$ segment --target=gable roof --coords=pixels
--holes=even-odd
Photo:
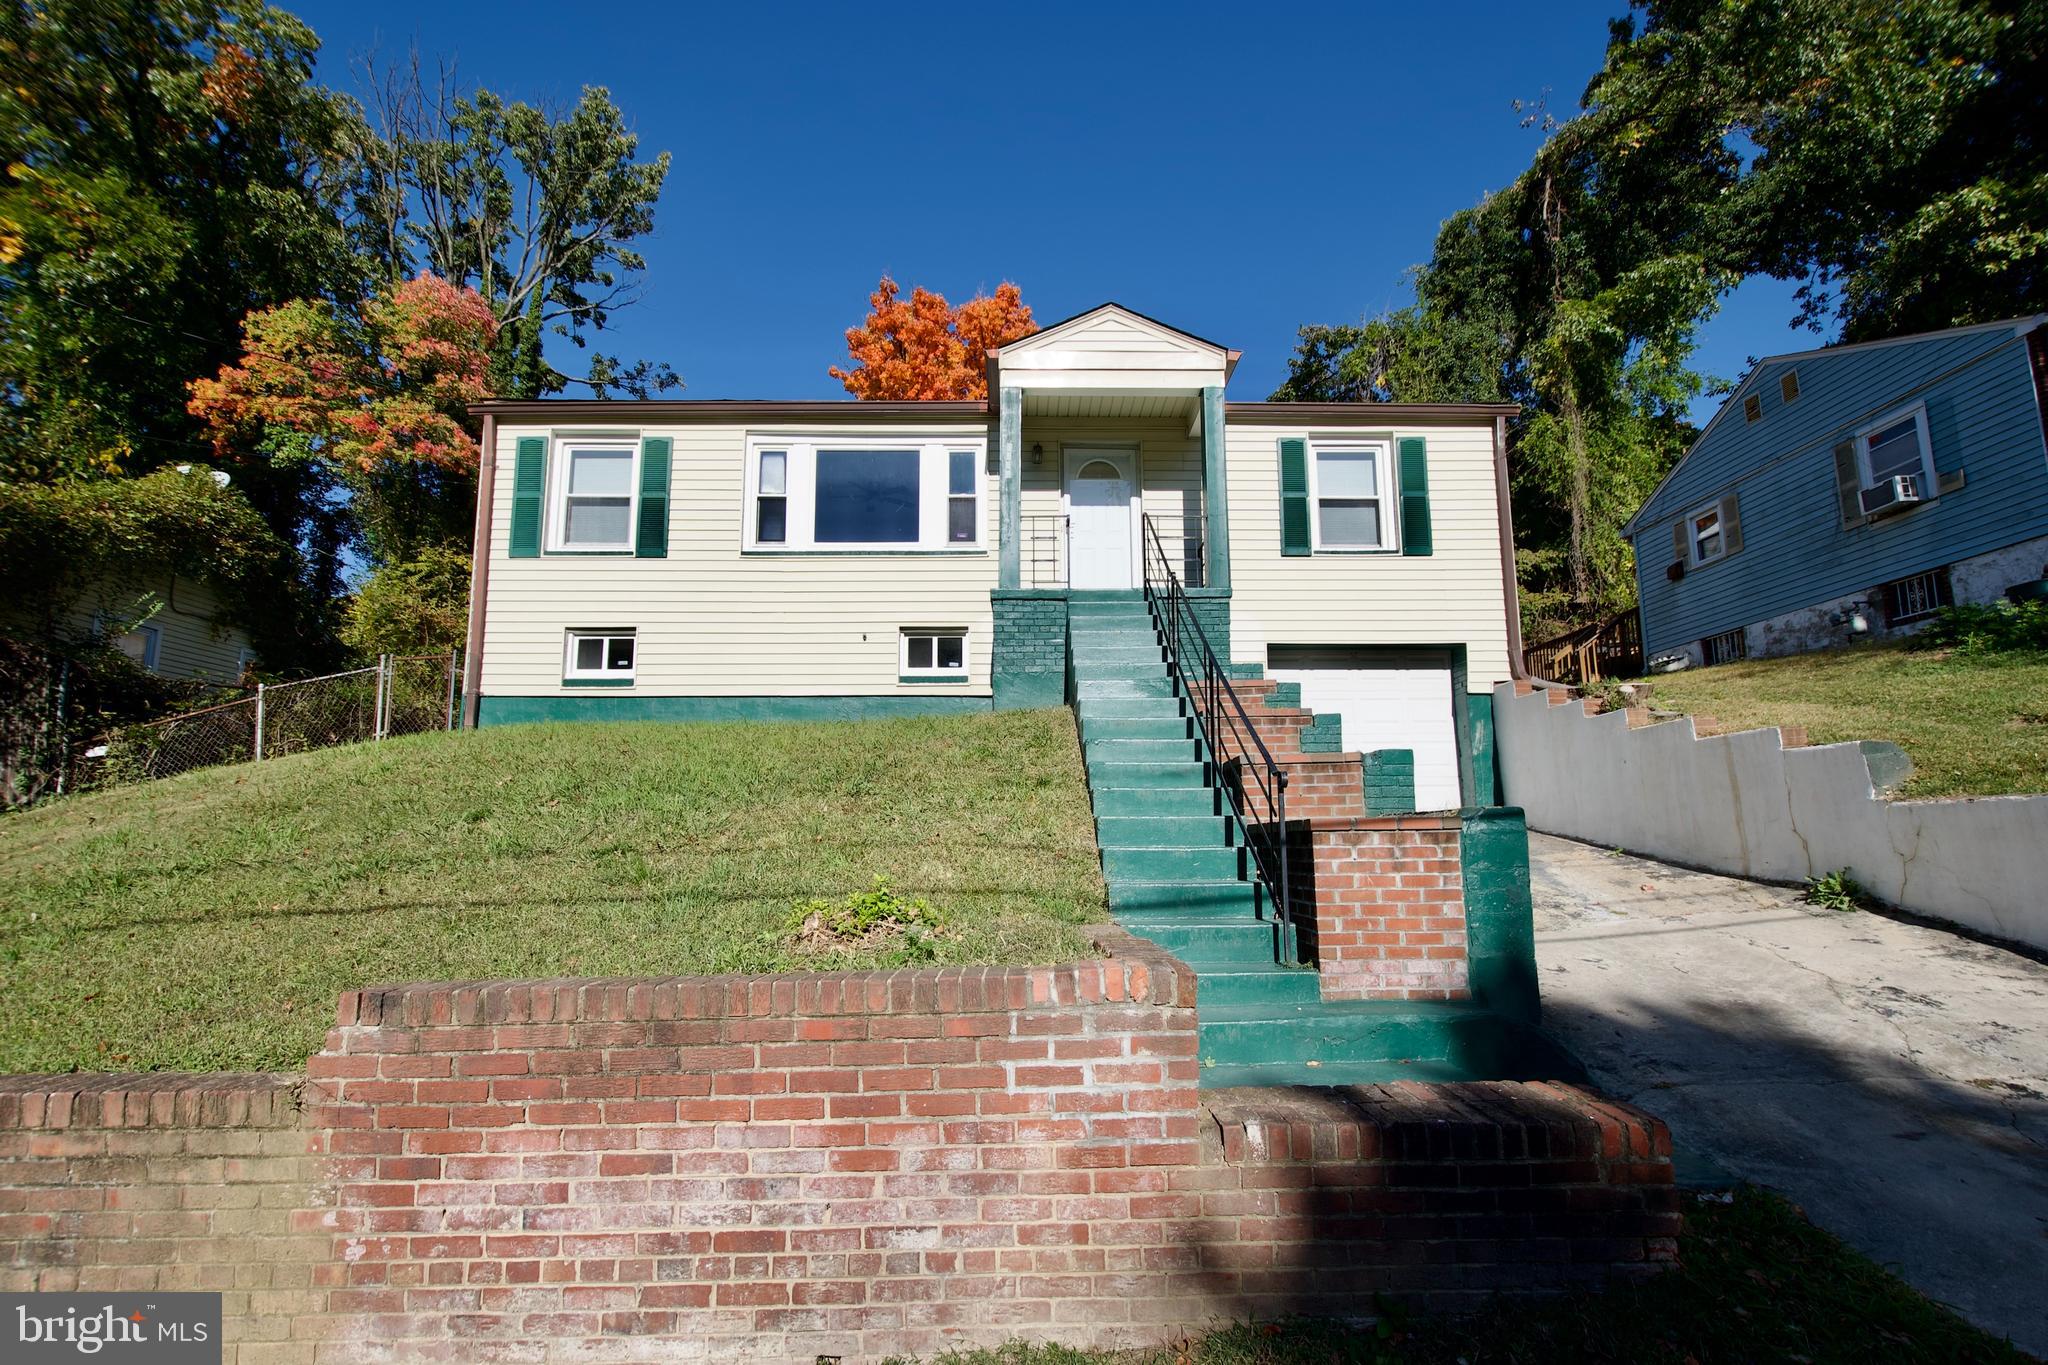
[[[1908,334],[1860,343],[1832,344],[1762,357],[1753,363],[1689,446],[1621,529],[1624,538],[1633,538],[1645,514],[1731,412],[1740,412],[1743,401],[1764,372],[1774,367],[1803,360],[1831,361],[1840,356],[1932,340],[1937,338],[2000,330],[2011,330],[2015,336],[2023,335],[2048,321],[2048,313]]]
[[[1111,300],[1073,315],[989,353],[990,370],[998,370],[1005,361],[1021,359],[1041,350],[1056,350],[1073,343],[1108,342],[1111,350],[1119,340],[1140,339],[1163,351],[1199,354],[1221,365],[1227,380],[1242,353],[1175,327]]]

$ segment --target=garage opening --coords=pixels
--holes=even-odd
[[[1405,748],[1414,750],[1417,806],[1423,810],[1453,810],[1461,804],[1451,660],[1447,651],[1348,647],[1275,645],[1269,646],[1267,677],[1301,684],[1301,705],[1318,713],[1341,715],[1343,749],[1367,752],[1378,749]]]

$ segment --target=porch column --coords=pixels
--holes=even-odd
[[[1022,389],[1002,388],[999,393],[999,466],[1000,488],[999,559],[999,589],[1014,590],[1021,586],[1020,556],[1021,540],[1021,417],[1023,394]]]
[[[1203,434],[1206,571],[1205,586],[1227,592],[1231,588],[1229,556],[1227,491],[1224,450],[1225,446],[1224,391],[1220,385],[1201,389]]]

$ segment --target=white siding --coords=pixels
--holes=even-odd
[[[516,443],[521,436],[550,436],[546,426],[503,424],[498,427],[481,687],[483,696],[594,695],[561,686],[564,631],[573,627],[632,627],[638,634],[635,696],[719,696],[988,695],[992,613],[989,593],[998,581],[999,480],[982,465],[986,550],[970,554],[741,554],[745,444],[748,432],[802,434],[833,430],[813,424],[716,425],[693,423],[618,429],[632,435],[672,439],[668,557],[550,555],[516,560],[508,557]],[[970,678],[966,684],[900,684],[897,636],[902,626],[966,627],[970,635]],[[972,439],[994,448],[985,424],[923,424],[905,430],[865,421],[842,429],[848,434]],[[603,428],[577,423],[580,435]]]
[[[1491,426],[1346,427],[1346,434],[1419,435],[1427,440],[1434,554],[1427,556],[1373,555],[1281,556],[1278,440],[1331,434],[1328,429],[1245,422],[1228,426],[1226,444],[1232,585],[1232,651],[1236,661],[1265,663],[1268,645],[1466,645],[1469,692],[1484,692],[1509,676],[1506,630],[1506,595],[1501,566]]]

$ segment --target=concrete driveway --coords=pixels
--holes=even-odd
[[[1817,1222],[1932,1297],[2033,1354],[2048,1357],[2048,965],[1936,930],[1862,912],[1834,913],[1803,904],[1798,892],[1689,870],[1532,833],[1537,945],[1546,1025],[1585,1061],[1598,1085],[1667,1119],[1678,1154],[1788,1195]]]

